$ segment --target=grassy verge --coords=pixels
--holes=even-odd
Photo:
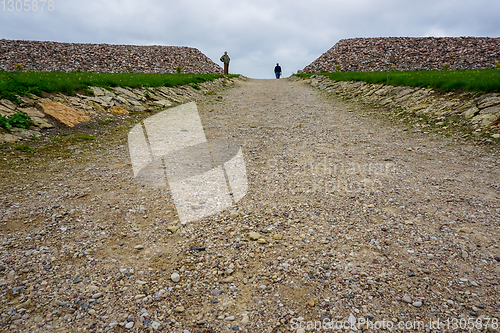
[[[29,93],[41,96],[42,92],[52,93],[59,92],[71,95],[78,91],[86,91],[89,86],[110,87],[124,86],[133,87],[137,87],[144,86],[148,87],[169,86],[175,86],[189,84],[196,84],[214,80],[224,76],[217,74],[153,74],[131,73],[97,73],[75,72],[71,73],[59,72],[0,72],[0,99],[8,99],[14,102],[19,102],[17,95],[21,96]],[[235,77],[239,75],[230,75],[230,77]]]
[[[331,79],[337,81],[362,81],[370,83],[378,83],[387,84],[398,86],[426,87],[446,91],[461,90],[483,92],[500,92],[500,69],[485,69],[483,70],[445,71],[420,71],[386,72],[348,72],[318,73],[316,74],[326,75]],[[304,78],[309,77],[315,74],[296,74],[296,76]]]

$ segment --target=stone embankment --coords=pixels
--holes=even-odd
[[[122,45],[98,44],[66,43],[37,41],[7,40],[3,39],[0,42],[0,70],[9,71],[20,70],[19,64],[25,70],[73,72],[77,71],[116,73],[127,72],[152,73],[175,73],[179,66],[183,73],[222,73],[222,68],[197,49],[189,47],[169,46],[160,46],[156,45],[150,46]]]
[[[322,75],[313,75],[308,81],[312,86],[343,98],[356,100],[372,105],[397,109],[401,111],[432,120],[435,126],[445,129],[449,126],[462,126],[465,124],[476,135],[486,134],[495,139],[500,138],[500,93],[491,93],[479,95],[470,92],[458,93],[452,92],[444,94],[440,94],[431,89],[402,86],[395,86],[379,84],[373,84],[357,81],[334,81]]]
[[[24,103],[17,105],[8,100],[0,100],[0,116],[11,116],[16,113],[23,112],[30,116],[35,125],[28,129],[14,128],[9,132],[0,127],[0,143],[9,143],[42,136],[48,133],[47,129],[58,127],[73,127],[79,124],[98,119],[110,119],[116,117],[123,117],[132,112],[147,112],[161,110],[176,105],[195,100],[204,94],[220,89],[226,84],[230,84],[233,80],[226,78],[221,78],[214,81],[198,84],[198,90],[189,85],[174,87],[137,88],[121,87],[106,89],[98,87],[90,87],[94,96],[89,96],[78,94],[71,96],[60,94],[47,95],[43,99],[33,95],[21,97]]]
[[[458,70],[494,68],[500,60],[500,38],[474,37],[423,37],[419,38],[403,37],[386,37],[384,38],[357,38],[341,40],[330,49],[309,65],[304,68],[301,72],[310,73],[342,71],[380,71],[397,70],[401,71],[414,70],[442,70],[446,64],[449,68]]]

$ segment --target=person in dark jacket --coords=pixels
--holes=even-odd
[[[224,74],[227,75],[228,75],[228,72],[230,60],[229,55],[228,57],[227,52],[225,52],[223,56],[220,59],[220,61],[224,63]]]
[[[274,70],[276,78],[277,79],[279,79],[282,73],[282,70],[280,66],[279,67],[279,63],[277,63],[275,68]]]

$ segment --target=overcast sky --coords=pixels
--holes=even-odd
[[[248,1],[234,0],[139,0],[54,0],[52,11],[47,11],[48,1],[43,11],[9,11],[9,0],[0,3],[0,39],[14,39],[71,42],[146,45],[170,45],[195,47],[220,65],[219,57],[227,50],[231,59],[230,72],[254,78],[272,78],[275,64],[279,62],[282,66],[284,75],[288,76],[309,64],[341,39],[359,37],[402,36],[467,36],[500,37],[500,0],[288,0],[252,0]],[[22,0],[29,4],[34,1]],[[17,0],[18,4],[20,9],[21,0]],[[39,8],[43,2],[38,1]]]

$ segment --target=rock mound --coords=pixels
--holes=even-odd
[[[358,38],[341,40],[334,46],[309,65],[304,68],[302,72],[309,73],[315,72],[354,71],[381,71],[396,70],[400,71],[415,70],[442,70],[446,64],[449,68],[459,70],[493,68],[500,59],[500,38],[474,37],[422,37],[418,38],[408,37],[387,37],[385,38]]]
[[[7,40],[3,39],[0,42],[0,70],[11,71],[16,70],[16,65],[21,65],[24,69],[46,71],[59,71],[68,72],[79,71],[116,73],[125,72],[150,73],[175,73],[178,66],[185,73],[222,73],[222,68],[211,60],[196,48],[173,46],[147,46],[125,45],[95,44],[67,43],[35,41]]]

